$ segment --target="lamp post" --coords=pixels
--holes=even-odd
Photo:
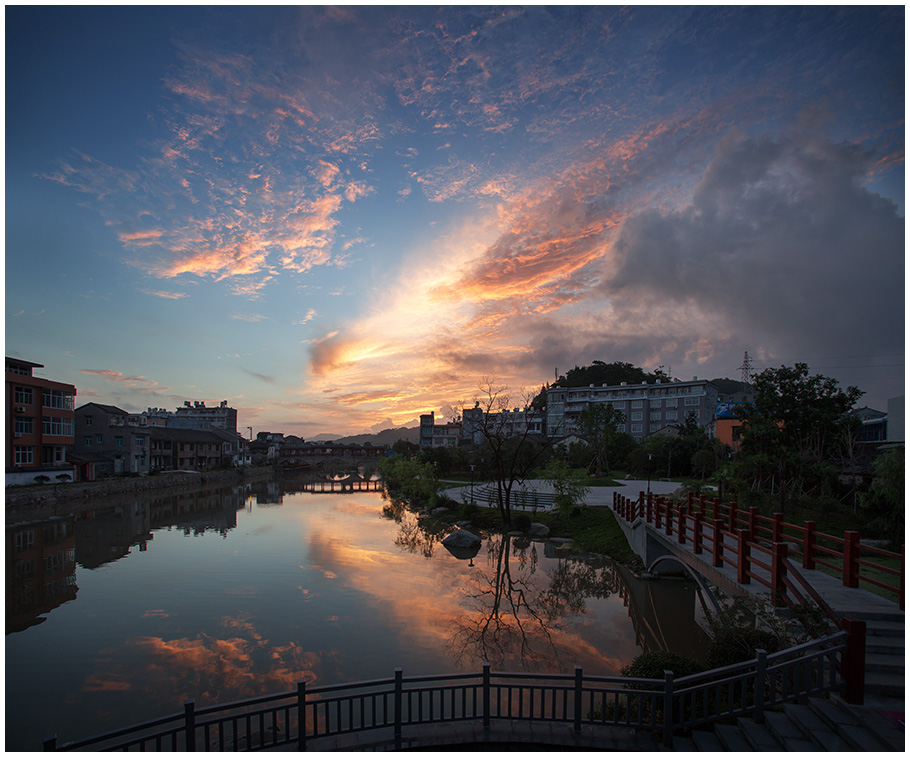
[[[474,505],[474,475],[475,465],[470,465],[471,473],[471,504]]]
[[[651,470],[651,464],[652,456],[650,453],[648,456],[649,465],[648,466],[648,484],[647,493],[650,497],[650,492]]]

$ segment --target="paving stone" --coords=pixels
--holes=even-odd
[[[735,752],[743,752],[754,751],[754,749],[742,733],[736,726],[728,724],[719,724],[715,726],[715,732],[726,751]]]

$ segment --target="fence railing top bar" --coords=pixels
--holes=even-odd
[[[67,742],[64,746],[77,745],[81,747],[90,745],[132,734],[145,730],[167,725],[171,723],[182,724],[184,717],[184,713],[178,712],[159,718],[146,721],[81,739],[74,739]],[[162,732],[154,733],[155,737]]]
[[[203,716],[215,713],[223,713],[228,710],[270,703],[279,701],[283,699],[292,699],[296,697],[296,691],[287,691],[279,693],[254,697],[242,700],[238,700],[221,704],[215,704],[194,709],[197,716]]]
[[[439,683],[465,681],[480,681],[482,674],[476,671],[471,672],[448,674],[436,674],[421,676],[403,676],[403,682],[405,685],[417,683]]]
[[[314,696],[319,694],[330,693],[341,690],[347,690],[355,688],[363,689],[374,687],[386,687],[394,683],[395,679],[392,677],[381,679],[373,679],[364,681],[350,682],[335,684],[315,686],[307,686],[307,693]]]
[[[900,558],[902,555],[898,553],[887,550],[871,545],[860,543],[859,547],[861,552],[866,552],[892,558]]]

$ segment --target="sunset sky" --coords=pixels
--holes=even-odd
[[[46,365],[38,374],[77,385],[77,406],[95,400],[134,412],[196,400],[238,408],[238,426],[315,437],[415,424],[420,413],[473,402],[482,376],[530,392],[576,365],[622,360],[683,379],[738,376],[746,350],[756,370],[797,362],[866,391],[859,404],[886,410],[887,399],[904,393],[904,7],[648,7],[234,7],[6,7],[6,354]]]

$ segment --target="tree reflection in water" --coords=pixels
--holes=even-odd
[[[564,658],[573,663],[578,651],[567,646],[572,637],[564,633],[567,620],[585,614],[589,599],[606,599],[616,592],[618,577],[610,560],[574,559],[556,552],[556,567],[546,571],[539,570],[539,556],[544,544],[506,534],[491,534],[483,541],[487,559],[475,558],[465,576],[466,584],[462,590],[464,611],[446,648],[455,661],[473,668],[481,661],[489,662],[493,667],[542,671],[562,671]],[[383,516],[399,524],[396,545],[401,549],[430,558],[452,527],[423,512],[417,512],[391,498],[383,508]]]

